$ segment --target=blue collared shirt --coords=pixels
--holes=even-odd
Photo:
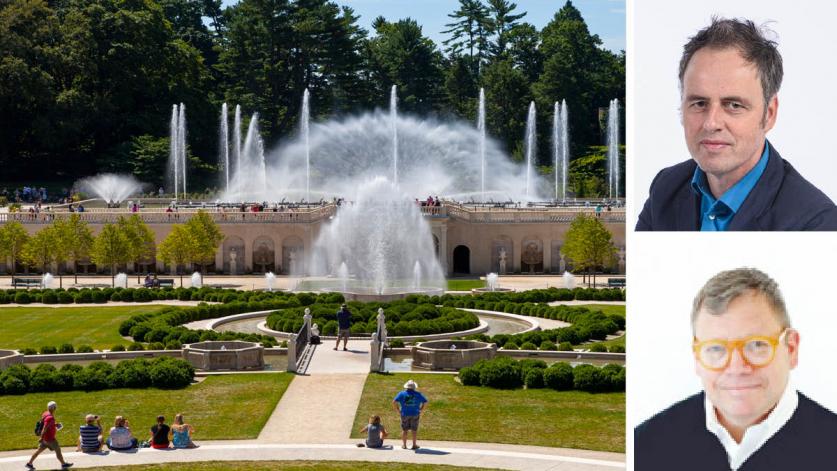
[[[740,180],[717,199],[712,194],[708,184],[705,172],[698,166],[695,170],[691,183],[693,190],[701,196],[701,231],[725,231],[729,225],[732,219],[756,184],[765,170],[769,157],[769,149],[767,141],[765,141],[764,150],[759,162]]]

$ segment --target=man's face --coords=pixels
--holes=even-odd
[[[745,363],[738,349],[732,352],[729,365],[721,371],[714,371],[705,368],[695,359],[696,371],[702,382],[707,395],[717,410],[722,423],[732,423],[742,428],[759,422],[772,410],[779,400],[786,386],[790,370],[797,366],[799,334],[791,329],[785,336],[787,340],[778,345],[772,362],[763,367],[755,368]],[[695,324],[695,335],[698,341],[715,339],[732,340],[753,336],[776,337],[782,328],[765,296],[759,293],[751,292],[742,294],[731,301],[726,311],[719,315],[713,315],[703,310],[699,311]]]
[[[692,156],[703,171],[712,176],[729,183],[728,187],[741,179],[758,161],[763,150],[765,135],[775,124],[778,102],[775,96],[771,98],[766,114],[761,82],[755,65],[745,61],[738,50],[734,48],[718,49],[702,48],[693,55],[684,73],[681,109],[686,142]]]

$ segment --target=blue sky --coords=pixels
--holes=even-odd
[[[335,3],[352,7],[359,18],[358,23],[368,31],[372,31],[371,24],[375,17],[382,15],[390,22],[407,17],[415,19],[423,28],[424,34],[432,39],[442,48],[441,41],[449,37],[441,32],[447,29],[444,25],[453,20],[446,15],[458,9],[458,0],[333,0]],[[625,49],[626,23],[625,0],[574,0],[573,4],[580,10],[591,32],[599,35],[603,42],[604,47],[615,52]],[[566,0],[517,0],[517,12],[527,11],[527,15],[522,20],[533,24],[539,29],[543,28],[564,4]],[[238,0],[224,0],[223,4],[227,6],[235,4]]]

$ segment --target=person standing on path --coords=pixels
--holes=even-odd
[[[428,401],[421,393],[417,391],[417,384],[411,379],[404,384],[404,390],[399,393],[394,399],[392,403],[394,411],[398,412],[400,408],[402,448],[407,450],[407,434],[410,430],[412,441],[412,450],[416,450],[420,448],[416,442],[419,423],[422,411],[425,409]]]
[[[351,314],[346,304],[342,304],[341,309],[337,312],[338,332],[337,341],[334,350],[338,350],[341,337],[344,341],[343,350],[347,352],[347,344],[350,336],[351,318]]]
[[[33,464],[34,459],[42,452],[46,449],[50,449],[56,453],[56,457],[61,464],[61,468],[65,469],[74,465],[64,461],[61,449],[56,437],[56,432],[62,428],[61,424],[57,424],[55,420],[54,412],[58,405],[54,401],[50,401],[47,406],[47,411],[44,412],[41,419],[43,423],[40,435],[39,446],[28,462],[24,465],[27,469],[34,470],[35,468]]]

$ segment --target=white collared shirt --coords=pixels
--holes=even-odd
[[[747,428],[740,443],[736,443],[727,430],[718,420],[715,409],[707,395],[705,395],[706,429],[718,437],[727,454],[731,469],[735,471],[741,467],[743,463],[787,423],[795,411],[798,405],[798,395],[796,389],[788,385],[776,406],[763,421]]]

